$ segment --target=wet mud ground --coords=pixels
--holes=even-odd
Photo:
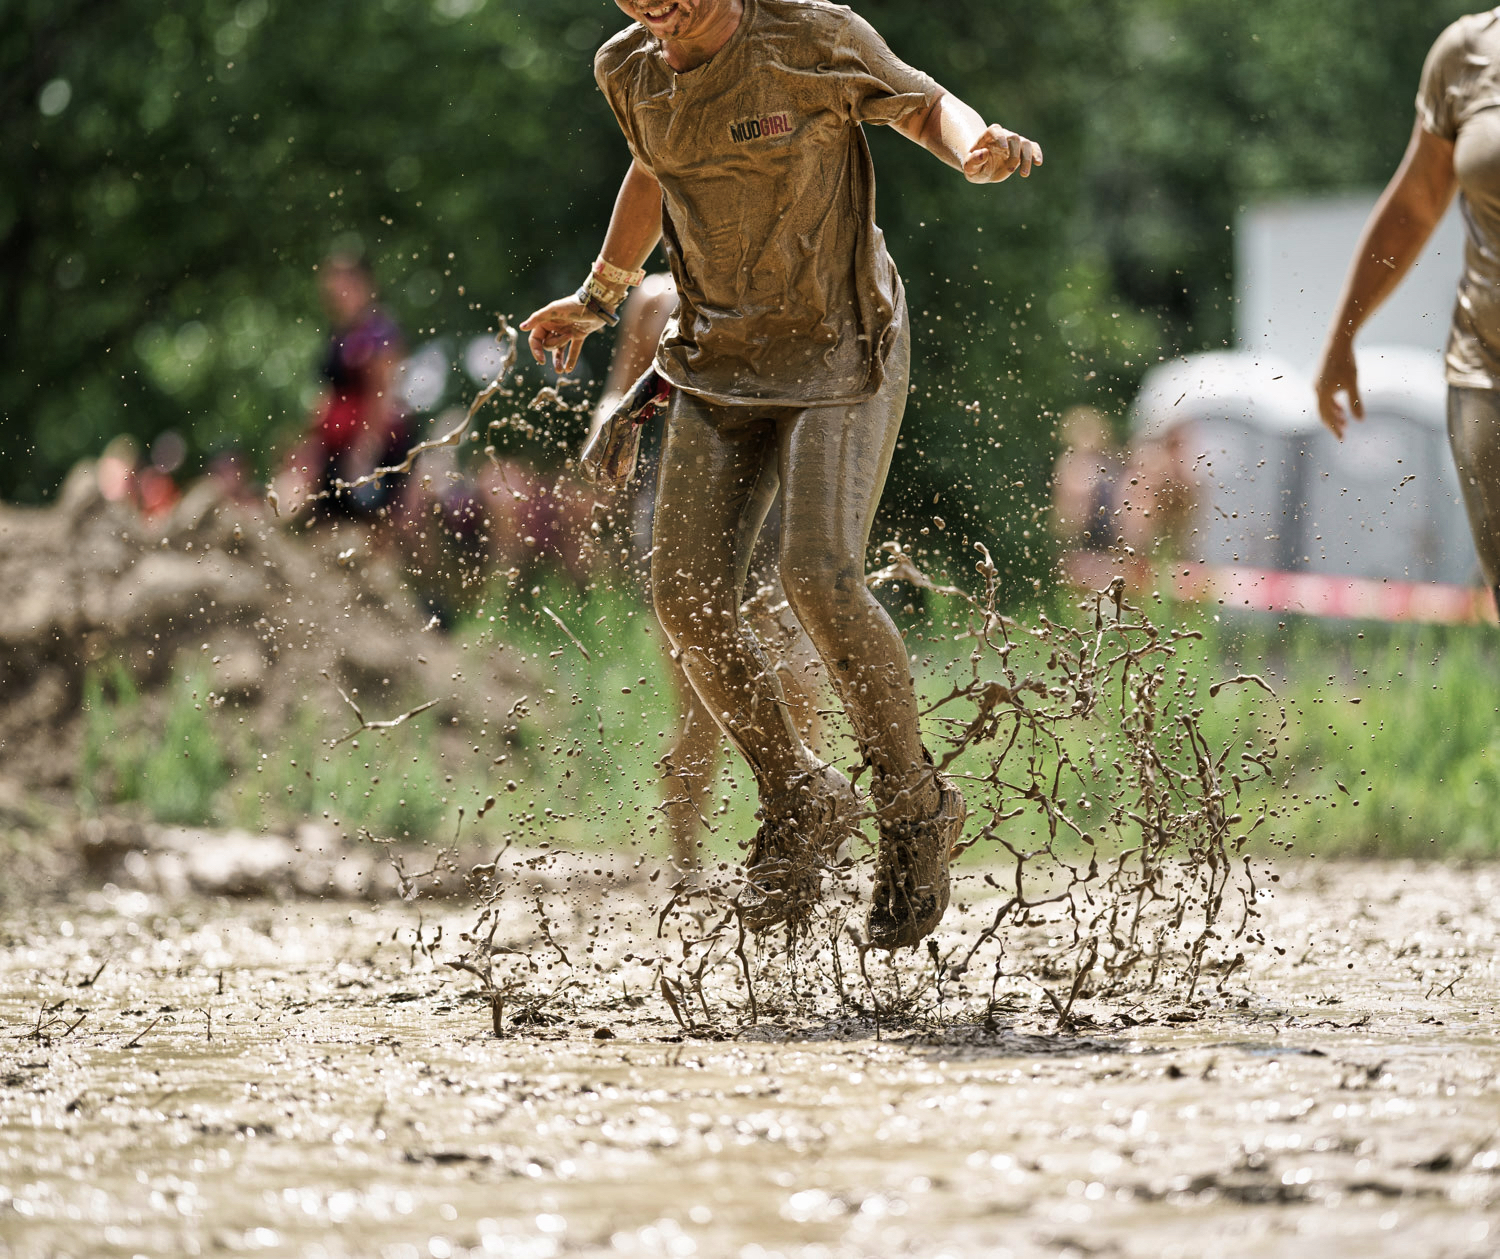
[[[780,1256],[1338,1256],[1469,1259],[1500,1254],[1500,1043],[1496,1014],[1500,868],[1313,863],[1287,868],[1265,908],[1268,947],[1206,1001],[1082,1002],[1069,1030],[1021,983],[985,1022],[933,1011],[898,1028],[766,998],[755,1026],[723,1004],[714,1023],[685,1035],[620,925],[631,898],[643,924],[652,889],[574,888],[578,921],[554,926],[559,951],[592,949],[595,978],[520,1020],[512,1009],[499,1039],[475,981],[440,964],[467,921],[460,905],[420,906],[179,899],[110,887],[0,921],[0,1255],[22,1257],[238,1254],[446,1259],[465,1255]],[[585,934],[602,899],[615,900],[618,940]]]

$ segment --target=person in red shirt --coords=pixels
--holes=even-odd
[[[292,456],[281,499],[291,511],[309,502],[314,516],[368,519],[380,516],[399,500],[406,477],[393,474],[362,485],[350,486],[379,467],[400,463],[412,439],[411,426],[397,391],[398,371],[404,355],[404,340],[394,320],[377,304],[373,278],[367,264],[353,256],[336,254],[325,261],[320,270],[320,295],[331,322],[330,337],[320,371],[324,386],[313,412],[310,431]]]

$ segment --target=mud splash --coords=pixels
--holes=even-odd
[[[882,1032],[763,1002],[761,1023],[721,1040],[684,1030],[651,992],[654,967],[631,959],[639,942],[601,929],[647,920],[655,885],[576,869],[569,912],[550,912],[555,886],[539,875],[551,939],[523,936],[520,913],[497,936],[537,947],[571,959],[610,976],[545,1000],[513,991],[499,1040],[477,985],[456,985],[437,959],[468,916],[419,920],[414,909],[178,902],[116,890],[11,918],[0,939],[0,1243],[13,1256],[245,1253],[306,1256],[711,1256],[855,1259],[867,1256],[1291,1256],[1312,1253],[1474,1259],[1493,1254],[1500,1199],[1500,1026],[1497,1022],[1500,879],[1490,868],[1290,866],[1262,906],[1265,931],[1287,951],[1254,954],[1229,990],[1192,1007],[1147,996],[1126,1010],[1079,998],[1077,1031],[1064,1032],[1036,987],[1002,986],[989,1028],[928,1021]],[[1002,894],[986,888],[953,925],[961,936],[991,921]],[[903,957],[901,983],[922,986],[917,958]]]
[[[637,858],[660,898],[645,918],[632,923],[626,910],[599,914],[585,957],[558,946],[551,925],[577,911],[577,858],[549,849],[503,850],[468,873],[481,910],[446,963],[479,981],[500,1035],[508,1009],[526,1020],[611,975],[597,950],[604,939],[634,933],[624,961],[648,968],[647,990],[661,999],[684,1034],[728,1035],[795,1010],[802,1019],[865,1020],[874,1029],[932,1025],[991,1028],[1009,987],[1038,990],[1063,1028],[1078,1027],[1080,1002],[1160,992],[1192,1008],[1206,980],[1219,992],[1265,938],[1258,921],[1262,887],[1247,847],[1269,821],[1267,804],[1240,812],[1242,792],[1271,775],[1286,718],[1262,678],[1240,673],[1206,687],[1182,650],[1201,636],[1189,630],[1161,631],[1125,599],[1121,581],[1085,602],[1080,623],[1062,625],[1045,618],[1026,635],[996,610],[996,569],[982,546],[983,597],[944,590],[968,610],[961,637],[973,641],[961,677],[929,706],[930,730],[941,735],[939,766],[957,776],[970,800],[971,824],[954,877],[959,910],[916,958],[899,963],[866,945],[861,926],[869,900],[873,845],[824,875],[823,894],[811,920],[757,938],[739,908],[743,879],[734,861],[676,876]],[[1203,724],[1204,704],[1249,686],[1263,702],[1242,703],[1228,727],[1239,744],[1214,745]],[[872,578],[932,585],[906,554],[891,546],[892,563]],[[962,903],[986,903],[989,919],[976,923]],[[403,876],[404,885],[419,893],[422,876]],[[521,922],[531,943],[516,944]]]

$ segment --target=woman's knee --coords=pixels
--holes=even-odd
[[[862,567],[855,560],[802,550],[784,552],[781,562],[781,577],[790,607],[815,644],[820,644],[860,617],[866,600],[870,598],[864,582]]]
[[[695,610],[688,593],[686,583],[678,577],[661,573],[653,566],[651,583],[653,604],[657,618],[664,631],[675,646],[679,646],[689,635]]]
[[[661,573],[653,566],[652,579],[653,603],[658,620],[675,646],[704,645],[737,631],[737,603],[725,590],[726,583],[719,579],[708,579],[681,569]]]

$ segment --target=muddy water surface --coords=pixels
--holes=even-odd
[[[1500,869],[1327,865],[1288,870],[1265,909],[1271,950],[1252,960],[1245,982],[1198,1004],[1086,1005],[1068,1030],[1024,984],[1003,995],[989,1021],[943,1018],[939,1008],[894,1030],[766,1000],[756,1025],[725,1007],[706,1028],[685,1035],[623,940],[588,938],[585,912],[556,943],[597,980],[502,1015],[503,1039],[473,981],[440,965],[450,948],[413,909],[169,899],[110,889],[0,923],[0,1253],[19,1257],[238,1254],[444,1259],[462,1255],[820,1256],[1437,1256],[1473,1259],[1500,1253],[1500,1046],[1496,1012]],[[448,942],[466,923],[457,913],[442,924]]]

